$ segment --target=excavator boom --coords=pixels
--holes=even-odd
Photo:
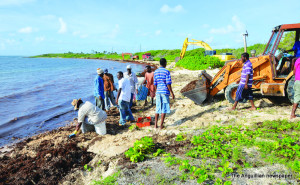
[[[180,54],[180,58],[181,60],[184,56],[186,52],[187,47],[189,46],[187,45],[194,45],[202,47],[206,50],[213,50],[208,44],[203,41],[192,39],[192,40],[196,42],[190,42],[189,43],[188,38],[186,38],[183,44],[183,46]]]

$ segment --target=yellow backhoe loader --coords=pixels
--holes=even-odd
[[[287,73],[283,74],[276,70],[277,62],[275,55],[276,51],[284,33],[294,32],[295,36],[295,42],[300,41],[300,23],[296,24],[284,24],[275,27],[263,53],[259,56],[250,58],[253,68],[253,82],[252,89],[255,90],[265,96],[287,96],[289,100],[293,103],[294,95],[294,90],[293,88],[295,80],[292,68],[287,69]],[[225,97],[229,102],[234,103],[238,84],[235,83],[240,80],[243,63],[240,59],[227,61],[221,70],[213,77],[212,77],[203,70],[199,76],[199,81],[196,88],[192,90],[181,93],[195,102],[195,103],[200,104],[208,97],[212,97],[222,90],[224,90]]]

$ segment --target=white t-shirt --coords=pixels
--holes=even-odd
[[[124,72],[124,78],[125,78],[129,79],[131,87],[131,93],[135,94],[133,93],[135,93],[137,88],[138,88],[138,80],[135,73],[133,72],[132,71],[130,75],[129,76],[128,72]]]
[[[125,78],[122,78],[122,79],[118,81],[119,86],[119,90],[121,87],[121,93],[119,99],[119,101],[124,100],[122,101],[130,102],[131,96],[131,87],[129,79]]]
[[[80,105],[78,112],[78,122],[80,122],[84,123],[85,118],[87,117],[89,123],[87,124],[98,124],[103,122],[106,120],[107,116],[106,112],[100,109],[91,103],[92,102],[87,101],[86,102]]]

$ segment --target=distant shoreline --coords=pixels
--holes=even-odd
[[[114,61],[124,63],[130,63],[143,65],[144,67],[148,65],[152,67],[153,67],[154,70],[158,68],[159,66],[157,61],[151,61],[135,60],[123,60],[115,59],[99,58],[68,58],[71,59],[86,59],[91,60],[89,59],[96,60],[103,60]],[[64,58],[65,60],[65,57],[27,57],[30,58]],[[139,76],[144,76],[144,71],[140,71],[141,75]],[[151,62],[153,63],[150,63]]]

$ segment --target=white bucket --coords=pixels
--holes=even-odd
[[[94,125],[96,133],[100,135],[105,135],[106,133],[106,122],[102,122],[102,123]]]

